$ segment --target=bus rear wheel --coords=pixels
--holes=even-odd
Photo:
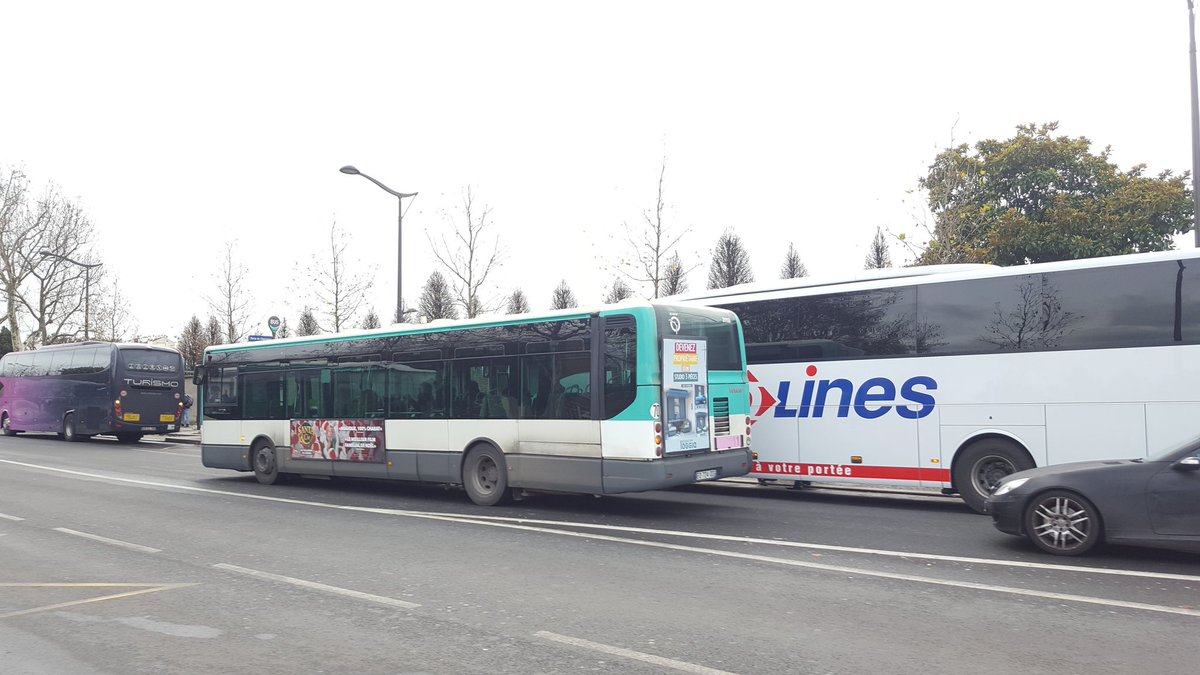
[[[262,442],[252,448],[252,468],[258,483],[265,485],[273,485],[280,481],[275,447],[269,443]]]
[[[70,413],[64,417],[62,438],[68,442],[77,442],[87,440],[90,436],[78,433],[77,427],[74,414]]]
[[[491,445],[479,445],[469,451],[463,464],[462,477],[464,487],[469,497],[476,505],[491,506],[506,502],[511,498],[507,480],[507,467],[502,453]]]
[[[1013,441],[1001,438],[985,438],[976,441],[964,448],[955,462],[953,473],[953,482],[961,497],[971,509],[979,513],[984,513],[985,501],[1001,480],[1010,474],[1034,467],[1034,463],[1027,451]]]

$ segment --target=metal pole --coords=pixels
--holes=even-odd
[[[396,323],[404,323],[404,294],[401,281],[400,270],[403,264],[404,258],[401,254],[403,250],[404,228],[404,199],[400,198],[396,198],[396,204],[398,204],[398,214],[396,217]]]
[[[1197,92],[1197,61],[1195,31],[1195,17],[1193,0],[1188,0],[1189,18],[1190,50],[1191,117],[1193,168],[1192,173],[1194,206],[1193,221],[1194,243],[1196,247],[1200,249],[1200,192],[1197,188],[1197,180],[1200,176],[1200,105]]]
[[[89,338],[90,308],[90,267],[85,266],[85,315],[84,338],[86,342]]]

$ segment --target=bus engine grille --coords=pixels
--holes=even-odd
[[[718,436],[729,435],[730,431],[729,406],[729,402],[728,398],[719,397],[713,398],[712,405],[713,426],[714,434]]]

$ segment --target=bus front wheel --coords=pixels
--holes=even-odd
[[[265,485],[272,485],[279,482],[280,477],[276,455],[276,449],[272,444],[263,442],[256,445],[252,451],[252,465],[255,476],[259,483]]]
[[[971,509],[979,513],[984,513],[984,505],[987,498],[1003,478],[1013,473],[1035,467],[1034,462],[1027,452],[1018,444],[1010,440],[1002,438],[985,438],[976,441],[964,448],[955,462],[953,474],[953,482],[961,497]]]
[[[62,438],[68,442],[77,442],[87,440],[89,436],[78,433],[77,428],[73,412],[64,418],[63,427]]]
[[[19,432],[11,428],[11,421],[8,414],[4,413],[0,419],[0,428],[5,436],[16,436]]]
[[[492,506],[508,501],[511,495],[508,488],[506,463],[503,454],[491,445],[479,445],[470,450],[463,464],[462,477],[464,487],[470,499],[476,504],[483,506]]]

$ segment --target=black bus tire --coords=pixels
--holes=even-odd
[[[271,443],[265,442],[259,442],[252,447],[251,454],[251,460],[253,471],[258,482],[264,485],[273,485],[279,482],[281,477],[278,470],[278,464],[275,447]]]
[[[462,478],[464,487],[471,501],[480,506],[491,506],[508,502],[511,497],[507,479],[507,467],[503,454],[492,445],[483,444],[473,447],[468,453],[462,465]]]
[[[991,437],[974,441],[961,451],[954,464],[953,483],[963,501],[976,513],[984,513],[985,501],[1000,480],[1013,473],[1035,467],[1034,463],[1026,450],[1013,441],[1003,438]]]
[[[0,417],[0,428],[4,436],[15,436],[21,432],[11,429],[11,421],[9,416],[7,413],[3,413],[2,417]]]
[[[63,426],[62,438],[68,442],[77,442],[87,440],[89,436],[78,433],[77,427],[73,413],[69,413],[64,417]]]

